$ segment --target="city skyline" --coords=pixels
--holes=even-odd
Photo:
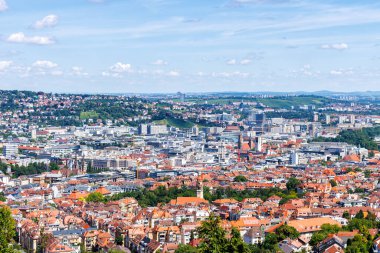
[[[380,68],[376,66],[380,59],[376,49],[379,45],[380,4],[373,1],[356,1],[250,0],[199,1],[159,0],[128,1],[106,0],[69,0],[63,1],[34,0],[27,3],[20,0],[0,0],[0,84],[2,89],[14,89],[80,93],[138,93],[240,91],[314,91],[318,90],[349,91],[377,90]]]

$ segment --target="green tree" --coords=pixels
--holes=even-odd
[[[232,228],[230,235],[221,227],[221,222],[220,217],[218,217],[213,214],[211,214],[208,220],[204,221],[201,226],[197,229],[199,237],[202,241],[198,247],[199,253],[218,253],[222,252],[241,253],[248,253],[249,249],[242,239],[239,232],[236,228]]]
[[[226,247],[227,243],[226,232],[220,225],[220,218],[211,213],[208,220],[204,221],[198,229],[198,234],[202,241],[198,247],[201,253],[213,253],[226,252]]]
[[[278,237],[278,240],[281,241],[287,238],[295,239],[299,237],[300,235],[298,231],[293,227],[288,225],[281,225],[280,227],[276,229],[276,233]]]
[[[13,246],[9,245],[13,242],[13,238],[14,238],[16,234],[15,225],[15,221],[12,217],[11,211],[9,207],[1,207],[0,210],[0,252],[10,253],[14,252]]]
[[[230,234],[231,238],[230,238],[226,248],[228,250],[225,252],[238,253],[248,253],[249,251],[249,249],[247,245],[242,239],[239,231],[237,228],[233,227]]]
[[[337,186],[337,182],[333,179],[332,179],[329,181],[332,187],[333,187]]]
[[[316,245],[320,242],[324,240],[329,234],[334,234],[340,231],[340,227],[336,225],[327,224],[323,224],[321,227],[321,230],[314,233],[313,234],[309,243],[310,243],[311,246],[315,246]]]
[[[301,185],[301,181],[299,179],[292,177],[291,177],[286,184],[286,189],[287,187],[288,191],[292,191],[290,190],[296,191],[299,186]]]
[[[115,239],[115,243],[118,245],[123,245],[123,237],[121,236],[117,236]]]
[[[362,235],[358,234],[359,235],[355,235],[355,236],[352,240],[348,240],[347,243],[347,247],[345,250],[345,252],[352,253],[370,252],[371,245],[372,245],[370,241]]]
[[[85,200],[87,201],[85,202],[103,202],[105,199],[103,195],[101,193],[97,192],[93,192],[91,193],[87,196]]]
[[[49,164],[49,165],[50,170],[60,170],[60,167],[57,165],[59,164],[57,164],[53,162]]]
[[[344,211],[343,216],[342,217],[346,219],[351,219],[351,216],[348,211]]]
[[[190,245],[183,244],[179,244],[177,249],[176,249],[175,253],[195,253],[199,252],[197,248]]]
[[[239,175],[234,178],[234,182],[247,182],[248,181],[246,177],[242,175]]]
[[[356,219],[363,219],[364,218],[364,214],[362,210],[360,210],[355,216]]]

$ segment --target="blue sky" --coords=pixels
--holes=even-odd
[[[324,90],[349,91],[380,90],[380,2],[364,0],[311,1],[303,0],[87,0],[0,0],[0,88],[52,91],[58,92],[185,92],[234,91],[307,91]]]

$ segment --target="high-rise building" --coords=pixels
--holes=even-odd
[[[351,114],[350,117],[350,123],[355,123],[355,115]]]
[[[256,137],[255,140],[255,150],[258,152],[262,152],[262,138],[260,137]]]
[[[290,161],[289,159],[290,164],[294,165],[298,165],[299,163],[299,157],[297,152],[295,151],[293,151],[290,155]]]
[[[318,122],[319,116],[318,118],[318,113],[314,113],[313,120],[314,122]]]
[[[148,125],[148,134],[153,135],[160,134],[164,134],[168,133],[168,129],[166,125]]]
[[[330,115],[326,114],[325,117],[326,119],[325,120],[326,124],[330,124],[331,123],[331,119]]]
[[[140,124],[138,128],[138,134],[140,135],[144,135],[148,134],[148,125],[146,124]]]
[[[3,149],[3,155],[8,158],[9,157],[13,157],[17,156],[18,152],[18,144],[14,143],[6,143],[8,144],[4,144]]]

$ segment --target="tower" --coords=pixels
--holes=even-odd
[[[252,137],[250,137],[249,141],[249,145],[250,149],[253,149],[255,145]]]
[[[203,178],[200,174],[197,179],[197,196],[198,198],[202,198],[202,199],[204,198],[203,193]]]
[[[243,137],[241,133],[240,133],[238,141],[238,149],[241,149],[243,146]]]
[[[261,152],[262,150],[262,138],[260,137],[256,137],[255,142],[256,140],[255,145],[255,149],[257,152]]]

